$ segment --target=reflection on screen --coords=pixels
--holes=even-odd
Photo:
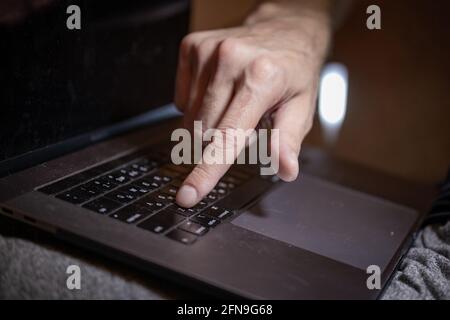
[[[73,1],[51,0],[46,6],[19,16],[16,21],[0,19],[1,57],[0,62],[2,90],[0,97],[1,124],[0,129],[0,161],[22,154],[137,115],[170,102],[173,95],[173,85],[177,59],[178,43],[186,32],[188,21],[188,6],[173,6],[174,1],[136,1],[132,6],[126,1]],[[68,30],[66,26],[66,6],[78,2],[82,12],[82,30]],[[179,9],[170,11],[171,6]]]

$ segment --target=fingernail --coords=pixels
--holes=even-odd
[[[189,208],[195,205],[197,200],[197,192],[195,188],[189,185],[183,185],[178,192],[176,197],[176,201],[180,206],[184,207]]]
[[[287,167],[288,172],[286,172],[283,174],[279,174],[279,177],[286,182],[291,182],[296,180],[298,176],[299,171],[299,167],[298,156],[296,152],[292,151],[291,150],[288,154],[287,159],[288,164],[287,162],[288,169]]]

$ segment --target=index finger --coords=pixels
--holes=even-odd
[[[267,108],[255,96],[245,88],[238,91],[221,121],[217,130],[225,139],[214,139],[205,149],[202,156],[202,163],[198,164],[185,180],[177,195],[176,200],[179,205],[183,207],[191,207],[195,205],[209,193],[215,186],[223,175],[227,172],[231,165],[229,161],[223,161],[223,163],[212,163],[207,157],[214,152],[222,153],[223,157],[216,157],[224,159],[229,156],[229,152],[232,151],[234,161],[245,146],[241,139],[234,139],[234,135],[230,136],[229,132],[235,132],[239,129],[246,131],[250,129],[254,129]]]

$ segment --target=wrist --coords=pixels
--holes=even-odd
[[[325,59],[331,39],[332,28],[331,7],[331,1],[327,0],[283,0],[264,2],[259,5],[253,13],[248,16],[244,23],[245,26],[257,33],[263,33],[278,34],[286,39],[291,39],[291,44],[295,46],[304,53],[314,56],[322,60]]]
[[[331,20],[332,2],[328,0],[267,0],[259,3],[255,10],[244,20],[244,25],[250,25],[259,23],[264,21],[290,18],[291,19],[312,19],[316,20],[322,24],[324,28],[331,28]]]

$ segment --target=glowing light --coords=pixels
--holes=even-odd
[[[319,114],[320,120],[325,127],[339,127],[344,120],[346,114],[347,106],[348,82],[348,73],[346,67],[341,64],[332,63],[325,66],[321,76],[319,92]]]

